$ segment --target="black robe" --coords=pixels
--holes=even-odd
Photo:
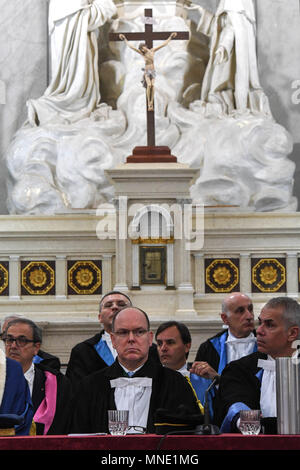
[[[73,418],[71,428],[71,433],[87,433],[108,432],[108,425],[107,410],[116,408],[114,397],[114,390],[110,385],[110,380],[124,376],[124,371],[116,359],[113,365],[88,377],[83,379],[74,403],[74,407]],[[184,405],[191,415],[200,415],[200,411],[194,394],[188,382],[180,373],[162,366],[160,363],[153,358],[149,358],[140,370],[139,369],[133,377],[148,377],[153,378],[151,396],[146,433],[155,433],[155,414],[157,409],[161,408],[169,410],[173,413],[180,405]]]
[[[56,407],[55,415],[53,421],[47,434],[50,435],[57,435],[68,434],[71,416],[72,389],[69,379],[60,372],[54,369],[51,369],[43,364],[35,364],[35,374],[32,393],[32,400],[34,411],[35,413],[45,396],[45,382],[46,380],[45,371],[49,371],[56,376],[57,384]],[[44,432],[44,424],[36,423],[36,434],[41,436]]]
[[[226,366],[222,373],[215,405],[215,418],[218,424],[224,432],[237,432],[236,423],[238,416],[238,409],[242,404],[251,409],[260,409],[261,381],[262,369],[257,366],[258,359],[267,359],[267,355],[259,352],[255,352],[238,360],[233,361]],[[262,420],[266,433],[276,433],[276,418],[265,418]]]
[[[104,330],[94,336],[83,341],[79,343],[72,348],[69,360],[66,371],[66,375],[70,380],[74,384],[78,383],[82,378],[95,372],[107,367],[107,363],[101,358],[95,349],[95,345],[99,342],[104,331]]]
[[[60,371],[61,365],[60,359],[58,357],[48,353],[40,349],[36,357],[35,355],[34,362],[35,364],[44,363],[42,364],[52,369],[54,369]]]
[[[104,332],[104,329],[94,336],[79,343],[72,348],[68,365],[66,371],[66,375],[70,380],[73,386],[76,386],[80,382],[82,378],[109,366],[99,355],[95,348],[95,346],[100,340]],[[156,345],[152,345],[150,349],[151,354],[159,361]]]
[[[216,349],[212,343],[212,339],[218,341],[222,335],[226,335],[226,340],[228,335],[228,330],[223,330],[211,338],[208,339],[201,344],[198,349],[195,359],[195,361],[200,361],[207,362],[214,370],[218,371],[219,364],[220,360],[220,358],[219,354]]]

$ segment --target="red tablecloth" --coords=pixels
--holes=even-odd
[[[174,451],[226,451],[269,450],[284,451],[282,450],[296,451],[300,451],[300,435],[269,435],[245,436],[238,434],[223,434],[218,436],[174,435],[164,437],[156,435],[112,436],[39,436],[17,437],[0,437],[0,452],[5,450],[12,451],[18,450],[35,451],[39,450],[50,451],[121,451],[156,451],[156,449]]]

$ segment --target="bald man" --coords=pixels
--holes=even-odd
[[[117,352],[117,359],[112,365],[83,379],[75,400],[71,433],[89,433],[108,432],[108,424],[107,413],[109,409],[129,410],[129,432],[140,433],[154,433],[156,411],[161,408],[173,412],[181,406],[185,406],[188,415],[201,415],[196,398],[186,379],[178,372],[162,366],[160,362],[154,359],[149,353],[153,338],[148,317],[146,313],[136,307],[128,306],[115,314],[112,323],[111,337],[113,346]]]
[[[210,338],[200,345],[192,369],[196,373],[207,379],[213,379],[216,375],[220,375],[227,364],[233,360],[236,360],[256,350],[256,339],[254,329],[254,316],[252,300],[245,294],[238,292],[234,292],[225,297],[222,304],[222,311],[220,315],[223,322],[227,328]]]
[[[253,303],[249,296],[240,292],[233,292],[226,296],[222,303],[222,310],[220,316],[226,328],[200,345],[196,355],[195,361],[189,371],[203,378],[202,385],[204,391],[207,389],[213,379],[218,379],[226,365],[232,361],[239,359],[247,355],[257,351],[256,337],[254,327],[254,320]],[[210,397],[212,404],[211,413],[213,413],[215,394],[215,388],[211,388]]]

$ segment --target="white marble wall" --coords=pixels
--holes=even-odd
[[[276,121],[284,126],[292,134],[294,142],[294,150],[290,157],[296,164],[294,192],[300,202],[300,0],[258,0],[257,5],[257,49],[261,82],[269,98],[272,111]]]
[[[46,30],[47,0],[0,0],[0,94],[4,84],[6,88],[5,100],[0,95],[0,214],[6,214],[6,170],[3,158],[7,146],[16,130],[21,126],[26,116],[26,99],[40,96],[46,88],[47,82],[47,37]],[[258,0],[257,5],[257,29],[258,33],[257,46],[261,81],[270,99],[272,110],[276,120],[292,133],[295,145],[293,159],[297,164],[295,190],[296,196],[300,199],[300,130],[300,85],[299,92],[293,88],[293,84],[300,80],[300,27],[299,0]],[[194,0],[209,9],[214,10],[219,0]],[[145,6],[151,6],[151,2],[145,2]]]
[[[257,51],[262,85],[269,98],[273,114],[276,120],[290,131],[293,136],[296,143],[300,143],[300,4],[299,0],[261,0],[257,2]],[[298,81],[298,91],[292,87],[296,85],[296,81]]]

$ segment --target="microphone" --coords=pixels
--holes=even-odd
[[[219,429],[217,426],[210,423],[210,415],[208,398],[210,390],[216,385],[218,384],[220,380],[220,376],[218,375],[214,377],[214,378],[209,386],[205,391],[204,415],[204,423],[205,424],[196,426],[194,434],[199,435],[217,435],[221,434]]]

